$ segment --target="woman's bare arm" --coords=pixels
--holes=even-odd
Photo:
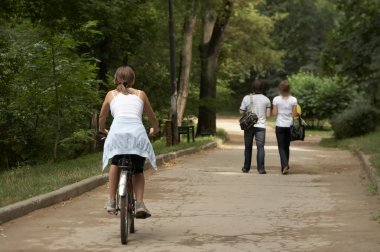
[[[266,116],[268,119],[271,115],[271,108],[270,107],[266,109]]]
[[[158,122],[154,112],[152,108],[148,98],[145,92],[141,91],[141,97],[144,102],[144,110],[147,115],[152,127],[149,134],[152,135],[154,135],[158,133],[159,131]]]
[[[110,103],[112,95],[111,91],[109,92],[108,92],[106,96],[102,105],[102,107],[99,116],[99,132],[103,133],[107,133],[107,131],[105,128],[106,119],[107,119],[109,113],[110,107]]]
[[[273,115],[277,115],[278,113],[278,105],[273,105],[272,115],[273,113]]]

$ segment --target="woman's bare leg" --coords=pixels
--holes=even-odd
[[[115,199],[116,191],[118,186],[119,178],[119,171],[118,166],[114,165],[111,165],[109,173],[109,194],[110,192],[109,197],[111,199]]]
[[[143,202],[143,198],[145,185],[145,178],[143,173],[136,173],[138,174],[134,174],[133,180],[134,192],[135,192],[136,202],[141,203],[139,202]]]

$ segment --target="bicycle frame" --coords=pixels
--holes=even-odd
[[[133,191],[133,188],[129,188],[127,187],[132,187],[132,177],[134,173],[133,165],[130,159],[123,157],[118,167],[120,171],[119,183],[118,188],[118,192],[119,196],[126,196],[127,194],[127,190],[129,191]]]
[[[120,174],[118,190],[119,196],[124,196],[126,195],[127,183],[128,171],[124,170],[121,170]]]

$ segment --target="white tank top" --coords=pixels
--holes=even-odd
[[[297,105],[297,99],[292,96],[287,97],[289,98],[285,98],[282,96],[276,96],[273,100],[273,105],[277,105],[278,107],[278,113],[276,121],[276,126],[283,127],[290,127],[293,123],[293,117],[292,110],[293,112],[293,107]]]
[[[126,94],[120,93],[116,95],[115,96],[114,91],[112,91],[112,93],[114,97],[110,104],[111,113],[114,118],[121,117],[121,116],[126,117],[136,118],[141,120],[144,106],[144,104],[143,100],[139,97],[140,93],[140,90],[138,94],[139,95],[130,94]]]

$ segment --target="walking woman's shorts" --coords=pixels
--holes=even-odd
[[[146,158],[138,155],[130,154],[132,155],[115,155],[112,159],[111,163],[114,165],[118,166],[119,164],[119,160],[120,160],[125,156],[129,156],[135,169],[134,173],[143,173],[144,169],[144,166]]]

